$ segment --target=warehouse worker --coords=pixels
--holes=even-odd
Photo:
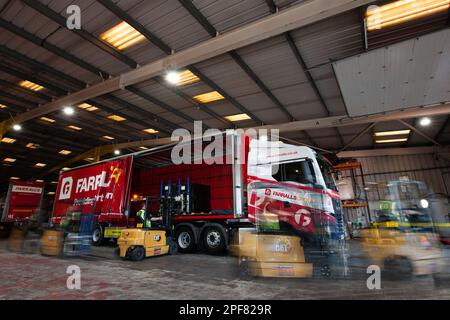
[[[136,215],[142,224],[147,228],[151,228],[151,221],[150,219],[146,219],[146,209],[145,205],[144,205],[141,210],[138,211]]]

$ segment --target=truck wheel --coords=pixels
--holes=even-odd
[[[203,244],[209,253],[217,253],[222,252],[226,249],[226,244],[225,237],[223,233],[219,228],[215,227],[208,227],[203,233]]]
[[[135,247],[131,252],[130,257],[132,261],[140,261],[144,259],[145,255],[145,249],[142,247]]]
[[[178,251],[184,253],[189,253],[194,251],[195,247],[195,240],[194,235],[192,231],[189,227],[180,227],[177,231],[176,236],[176,240],[178,247]]]
[[[104,241],[104,239],[103,228],[99,225],[97,225],[94,230],[92,234],[92,241],[93,245],[98,246],[102,245]]]
[[[413,274],[413,267],[411,262],[408,258],[404,257],[390,257],[385,259],[384,264],[384,273],[387,279],[392,280],[406,280],[411,278]]]

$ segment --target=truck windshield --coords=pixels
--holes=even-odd
[[[317,182],[313,167],[311,161],[305,160],[300,161],[288,163],[282,163],[277,166],[273,166],[272,173],[273,178],[280,182],[295,182],[303,184],[310,184],[315,185]]]
[[[317,156],[317,160],[327,188],[332,190],[337,191],[337,189],[334,178],[332,174],[332,169],[330,164],[322,158]]]

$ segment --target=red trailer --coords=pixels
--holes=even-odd
[[[338,195],[331,174],[331,168],[322,157],[310,148],[275,142],[259,141],[237,133],[224,135],[224,146],[205,156],[209,147],[203,142],[195,146],[195,140],[183,145],[193,149],[192,156],[181,164],[174,164],[173,157],[180,150],[180,144],[160,147],[79,167],[61,173],[55,201],[52,222],[57,224],[66,213],[72,211],[95,214],[97,218],[96,228],[93,232],[93,242],[98,245],[106,238],[119,237],[121,228],[135,225],[136,213],[142,209],[151,214],[153,221],[161,219],[163,210],[170,210],[174,234],[180,251],[191,252],[200,246],[211,252],[221,251],[227,246],[232,232],[242,226],[253,226],[270,209],[281,223],[302,234],[314,233],[317,227],[323,228],[326,223],[328,231],[341,239],[343,235],[342,212]],[[281,169],[275,172],[274,167]]]
[[[10,229],[14,224],[23,225],[33,222],[38,223],[41,210],[42,201],[44,193],[44,184],[40,182],[16,181],[11,181],[8,190],[3,207],[0,223],[0,232],[6,235]]]

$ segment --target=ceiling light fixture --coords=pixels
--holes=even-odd
[[[53,123],[57,121],[51,118],[45,117],[40,117],[40,120],[45,121],[51,123]]]
[[[224,118],[229,121],[234,122],[240,121],[247,120],[251,119],[251,117],[244,113],[242,114],[238,114],[234,115],[226,116]]]
[[[26,147],[31,149],[35,149],[39,148],[40,145],[35,143],[34,143],[31,142],[27,144]]]
[[[68,150],[62,149],[64,150],[61,150],[60,149],[59,154],[64,155],[68,155],[72,153],[73,152]]]
[[[159,131],[156,130],[151,128],[147,128],[149,129],[144,129],[143,131],[150,134],[155,134],[159,132]]]
[[[419,124],[422,126],[429,126],[431,123],[431,119],[427,117],[424,117],[420,119]]]
[[[68,128],[73,130],[80,131],[83,129],[77,126],[71,125],[70,125],[66,127],[68,127]]]
[[[20,131],[22,128],[23,127],[19,124],[14,124],[13,126],[13,130],[16,131]]]
[[[20,86],[27,89],[34,91],[39,91],[43,89],[44,87],[33,82],[26,80],[22,80],[24,81],[19,82],[19,86]]]
[[[12,144],[16,142],[16,139],[7,137],[3,137],[0,141],[4,143]]]
[[[3,161],[5,162],[12,163],[13,163],[17,160],[14,158],[4,158]]]
[[[124,21],[106,31],[99,36],[99,38],[119,50],[123,50],[144,40],[145,36],[140,33],[130,25]]]
[[[107,117],[109,119],[117,122],[121,122],[126,120],[126,118],[116,115],[111,115]]]
[[[64,114],[69,115],[73,115],[75,111],[74,111],[73,107],[69,106],[67,106],[63,108],[63,110]]]
[[[405,138],[400,138],[396,139],[393,139],[379,140],[374,141],[379,144],[388,143],[396,143],[405,142],[409,139]]]
[[[98,108],[87,103],[83,103],[83,104],[78,105],[79,108],[87,111],[91,111],[90,112],[98,110]]]
[[[422,18],[433,14],[447,10],[450,8],[450,0],[402,0],[398,1],[395,1],[385,5],[379,6],[369,6],[366,13],[366,22],[368,31],[373,31],[407,22],[411,20]]]
[[[411,130],[407,129],[409,130],[399,130],[391,131],[375,132],[374,136],[375,135],[377,137],[389,136],[402,135],[406,135],[410,134]]]
[[[121,151],[116,149],[115,151],[114,149],[114,154],[116,155],[120,155],[121,153]]]
[[[211,91],[213,92],[210,92],[194,96],[193,99],[200,103],[209,103],[214,101],[223,100],[224,98],[220,93],[216,91]]]

